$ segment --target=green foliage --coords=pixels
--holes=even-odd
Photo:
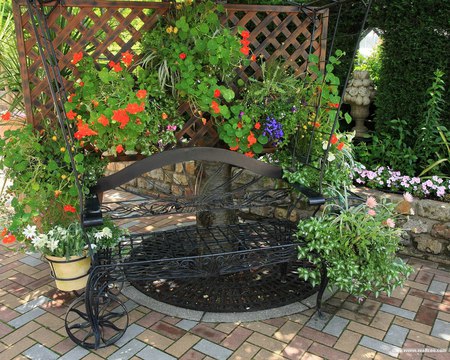
[[[376,89],[379,82],[380,77],[381,61],[381,57],[382,47],[378,45],[370,55],[366,57],[358,52],[357,57],[355,61],[355,65],[354,70],[361,71],[368,71],[371,79],[374,83]]]
[[[416,137],[416,130],[423,121],[422,115],[424,114],[427,101],[427,90],[430,79],[437,68],[441,69],[446,73],[445,82],[449,84],[450,66],[450,42],[448,38],[450,11],[450,2],[445,2],[434,0],[401,0],[393,2],[389,0],[379,0],[374,3],[371,19],[372,25],[383,30],[383,37],[380,76],[376,101],[376,130],[388,132],[392,130],[390,121],[397,118],[407,120],[407,130],[415,135],[405,139],[407,146],[413,147]],[[450,104],[448,100],[443,106],[444,121],[443,126],[449,129],[450,121]],[[449,98],[448,88],[444,95],[445,100]]]
[[[320,267],[325,261],[330,286],[337,286],[341,291],[345,291],[355,296],[365,298],[371,291],[377,296],[382,292],[386,292],[389,296],[395,287],[402,285],[413,269],[395,256],[399,246],[401,229],[395,228],[394,217],[394,205],[384,201],[378,204],[372,199],[366,203],[355,206],[349,206],[349,199],[345,192],[341,199],[341,205],[329,205],[320,217],[301,221],[298,226],[298,238],[305,243],[299,247],[298,257],[303,260],[307,260],[316,266],[314,268],[298,268],[299,276],[315,285],[320,282]]]

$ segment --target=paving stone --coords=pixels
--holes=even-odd
[[[287,321],[285,324],[280,327],[280,329],[272,336],[276,339],[282,341],[286,343],[290,342],[292,339],[298,332],[302,327],[301,325],[291,321]]]
[[[232,354],[232,351],[222,346],[216,344],[204,339],[202,339],[193,347],[194,349],[203,353],[215,359],[220,360],[225,360],[229,358]]]
[[[360,345],[364,346],[371,349],[375,350],[394,357],[397,357],[400,352],[401,352],[401,348],[391,344],[386,343],[376,339],[368,337],[369,336],[365,336],[360,340]]]
[[[318,355],[321,356],[326,359],[344,360],[348,359],[350,355],[342,352],[338,350],[334,349],[318,343],[313,343],[309,349],[307,350],[310,352]]]
[[[47,297],[43,296],[39,296],[39,297],[20,306],[15,308],[14,310],[19,312],[23,314],[46,303],[51,301],[52,300]]]
[[[261,348],[255,345],[246,342],[241,345],[236,351],[234,351],[232,355],[228,360],[238,360],[253,359],[253,356],[257,354],[261,349]],[[298,360],[299,357],[294,358]],[[287,357],[290,359],[292,358]]]
[[[443,321],[438,319],[437,318],[432,329],[431,335],[445,340],[450,341],[450,322]]]
[[[191,320],[184,319],[180,321],[174,326],[176,326],[187,331],[188,331],[193,328],[197,325],[198,325],[198,322]]]
[[[418,310],[416,316],[415,321],[431,326],[433,325],[435,320],[437,316],[438,310],[430,308],[426,306],[422,305]]]
[[[170,339],[169,338],[151,330],[147,329],[138,336],[137,339],[141,340],[147,344],[162,350],[164,350],[168,347],[174,343],[174,340]]]
[[[337,339],[336,337],[328,334],[325,334],[314,329],[309,328],[307,327],[303,327],[300,331],[298,335],[302,337],[307,338],[316,342],[318,342],[328,346],[332,346],[336,343]]]
[[[38,258],[31,256],[27,256],[19,260],[21,262],[30,266],[34,267],[39,265],[43,263],[43,261]]]
[[[357,345],[358,345],[360,338],[361,340],[362,335],[349,330],[345,330],[341,335],[338,340],[334,346],[337,349],[343,351],[347,353],[352,353]]]
[[[423,299],[418,297],[408,295],[404,300],[401,306],[402,308],[410,311],[417,312],[422,303]]]
[[[121,347],[131,340],[133,339],[140,334],[146,329],[136,324],[131,324],[127,329],[124,335],[117,341],[115,343],[117,346]]]
[[[127,360],[131,358],[136,354],[142,350],[143,348],[148,347],[146,344],[138,340],[135,339],[130,341],[125,345],[108,357],[108,360]],[[154,357],[141,357],[145,359],[160,360],[160,358]],[[167,359],[175,359],[171,357]],[[162,357],[161,360],[163,359]]]
[[[237,348],[241,346],[241,344],[245,342],[247,339],[252,333],[252,331],[248,329],[241,327],[236,327],[221,343],[221,345],[232,350],[236,350]]]
[[[401,347],[402,347],[405,341],[409,331],[409,329],[396,325],[391,325],[384,339],[385,342]]]
[[[59,357],[60,356],[49,349],[40,344],[36,344],[22,353],[28,358],[32,360],[49,360],[58,359]]]
[[[306,326],[321,331],[326,325],[330,320],[332,316],[331,314],[324,312],[322,312],[322,318],[319,317],[317,313],[313,316],[311,318],[307,323]]]
[[[164,350],[166,352],[171,355],[175,356],[179,358],[197,343],[197,342],[201,340],[201,338],[195,335],[188,333],[185,334],[185,335],[170,346]]]
[[[81,359],[87,355],[88,353],[89,355],[89,350],[85,349],[80,346],[77,346],[62,356],[59,360],[77,360]]]
[[[430,293],[439,295],[444,296],[447,287],[447,283],[434,280],[433,280],[430,285],[428,289],[429,294]]]
[[[352,321],[347,327],[347,330],[350,330],[376,339],[381,340],[383,339],[385,335],[385,331],[380,330],[375,328]]]
[[[379,311],[373,319],[372,324],[371,322],[370,326],[383,330],[387,330],[395,316],[393,314],[389,314],[382,311]]]
[[[288,358],[289,359],[300,359],[302,356],[308,349],[313,343],[313,341],[299,336],[295,336],[294,338],[289,344],[283,351],[283,356]]]
[[[22,326],[45,313],[45,310],[44,310],[40,308],[36,308],[8,322],[8,325],[12,326],[16,328],[20,327]]]
[[[382,311],[389,313],[406,318],[412,320],[414,319],[416,314],[414,312],[396,307],[388,304],[383,304],[381,308],[379,309]]]
[[[349,320],[342,318],[338,316],[334,316],[329,322],[323,330],[323,332],[339,337],[342,333],[348,324]]]
[[[125,302],[124,305],[128,312],[130,312],[134,309],[140,306],[138,305],[140,304],[138,304],[132,300],[129,300]]]

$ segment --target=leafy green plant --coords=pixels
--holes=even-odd
[[[374,198],[369,197],[366,202],[355,206],[350,206],[350,198],[345,191],[341,198],[341,204],[326,206],[322,215],[299,223],[298,228],[298,238],[306,243],[299,248],[298,257],[312,263],[315,267],[298,269],[299,276],[315,285],[320,282],[320,271],[323,261],[326,266],[330,286],[336,286],[340,289],[361,298],[366,297],[371,291],[377,296],[382,292],[386,292],[389,296],[395,287],[402,285],[413,269],[395,256],[399,246],[401,229],[395,227],[394,216],[394,205],[382,200],[379,204]]]
[[[379,82],[380,77],[381,61],[381,57],[382,47],[377,45],[373,52],[367,57],[358,52],[356,57],[354,70],[359,71],[368,71],[371,79],[374,83],[376,89]]]

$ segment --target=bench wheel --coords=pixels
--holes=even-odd
[[[125,332],[129,323],[129,317],[125,305],[114,295],[106,292],[104,295],[92,298],[91,307],[86,307],[86,295],[81,296],[72,303],[67,311],[65,319],[65,326],[68,336],[77,344],[88,349],[96,349],[108,346],[117,341]]]

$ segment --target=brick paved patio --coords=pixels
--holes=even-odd
[[[131,325],[122,339],[112,346],[94,351],[89,351],[77,346],[67,337],[64,326],[65,310],[76,295],[57,291],[49,274],[49,266],[36,255],[17,254],[0,245],[0,359],[71,359],[141,359],[158,360],[181,359],[185,360],[230,359],[278,360],[283,359],[450,359],[450,271],[434,263],[411,258],[407,261],[417,269],[403,288],[397,289],[391,297],[370,298],[360,305],[346,293],[338,292],[325,303],[326,316],[324,320],[317,320],[313,310],[262,321],[226,323],[205,323],[164,315],[124,298],[130,313]],[[148,230],[193,219],[173,216],[145,226]],[[137,222],[129,225],[133,230],[142,229],[143,225]]]

